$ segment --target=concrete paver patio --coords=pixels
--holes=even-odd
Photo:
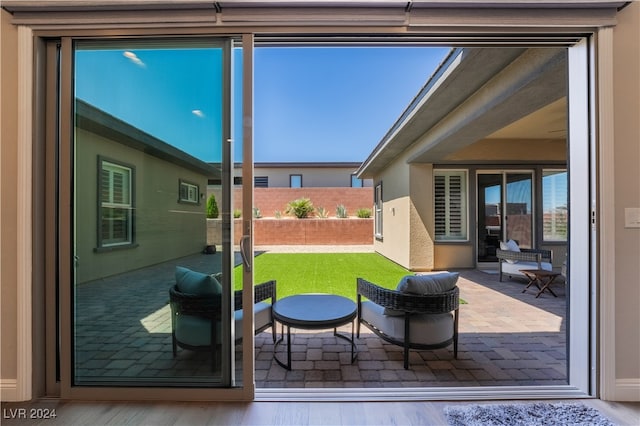
[[[460,306],[460,330],[458,359],[454,359],[452,347],[435,350],[410,352],[410,370],[404,370],[402,360],[402,348],[386,343],[363,326],[358,340],[359,358],[354,364],[350,363],[349,345],[334,337],[331,329],[320,333],[294,329],[292,348],[292,371],[286,371],[273,361],[273,345],[269,333],[263,333],[256,337],[256,382],[258,388],[315,387],[407,387],[548,385],[566,384],[565,292],[563,283],[555,286],[557,299],[547,293],[536,299],[533,292],[521,293],[526,281],[514,279],[499,283],[497,274],[489,274],[476,270],[463,270],[458,284],[461,290],[461,296],[467,303]],[[350,332],[350,325],[338,329],[346,333]]]
[[[558,298],[546,293],[536,299],[533,292],[521,293],[526,281],[516,279],[499,282],[498,275],[475,270],[462,270],[459,282],[462,297],[467,303],[460,306],[460,331],[458,359],[453,359],[452,347],[428,351],[410,351],[410,370],[404,370],[402,364],[402,348],[388,344],[363,327],[357,343],[359,349],[358,360],[351,365],[349,344],[332,336],[332,330],[310,331],[292,329],[292,371],[286,371],[273,360],[273,343],[270,329],[255,336],[257,388],[337,388],[546,385],[566,384],[566,301],[564,284],[553,286]],[[128,380],[161,381],[168,379],[191,384],[200,380],[215,381],[216,373],[212,373],[209,354],[179,349],[177,358],[172,357],[170,314],[168,303],[168,289],[173,283],[173,273],[176,263],[205,272],[219,271],[219,255],[195,255],[188,258],[77,286],[75,371],[79,383]],[[350,325],[341,329],[350,334]]]

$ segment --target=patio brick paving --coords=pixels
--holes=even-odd
[[[566,384],[565,290],[563,284],[554,285],[557,299],[547,293],[538,298],[532,292],[522,293],[525,281],[514,279],[499,283],[497,275],[474,270],[462,270],[459,282],[461,297],[469,303],[460,305],[460,331],[458,359],[453,359],[452,347],[429,351],[410,351],[410,370],[403,370],[402,348],[386,343],[363,326],[357,343],[359,352],[357,362],[350,364],[350,344],[334,337],[331,330],[312,331],[292,329],[292,371],[286,371],[273,360],[273,343],[270,329],[255,337],[257,388],[334,387],[364,388],[379,387],[502,386],[517,385],[549,385]],[[168,289],[172,284],[175,264],[182,264],[206,272],[216,272],[217,255],[196,255],[188,258],[77,286],[76,371],[87,383],[95,379],[133,377],[145,380],[167,377],[179,378],[208,377],[212,375],[209,355],[180,349],[175,360],[172,354]],[[342,333],[351,333],[351,325],[339,328]],[[278,356],[283,356],[287,346],[281,345]]]
[[[429,351],[410,351],[410,370],[404,370],[402,362],[402,348],[387,343],[363,327],[357,341],[359,352],[357,361],[352,365],[349,359],[349,345],[334,337],[331,330],[320,332],[293,329],[293,351],[292,372],[287,372],[271,360],[273,347],[269,332],[256,336],[256,356],[261,362],[256,364],[256,380],[258,388],[321,387],[403,387],[549,385],[566,384],[565,292],[563,283],[553,287],[559,297],[555,298],[547,293],[536,299],[534,293],[521,293],[526,282],[516,279],[499,282],[497,275],[474,270],[463,270],[459,282],[461,297],[469,303],[460,306],[460,330],[458,359],[453,359],[452,347]],[[350,333],[350,325],[339,328],[342,333]]]

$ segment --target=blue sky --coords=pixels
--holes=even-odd
[[[363,161],[384,135],[424,84],[449,50],[441,48],[264,48],[255,50],[255,161]]]
[[[329,161],[363,161],[417,93],[447,53],[449,48],[394,47],[390,48],[330,48],[308,47],[304,48],[256,48],[254,63],[254,159],[258,162]],[[217,49],[142,49],[118,47],[111,50],[78,50],[76,56],[76,96],[117,117],[205,161],[219,161],[221,138],[221,51]],[[235,140],[240,141],[240,117],[235,120]],[[240,149],[234,158],[239,159]]]

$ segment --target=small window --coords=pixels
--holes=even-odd
[[[468,240],[467,227],[467,175],[466,171],[435,171],[434,176],[434,197],[435,241],[464,241]]]
[[[567,181],[567,171],[563,169],[561,170],[543,170],[542,184],[543,210],[543,240],[549,242],[566,242],[568,235],[568,204]]]
[[[293,174],[291,175],[290,176],[290,187],[293,188],[301,188],[303,187],[302,180],[302,175],[298,174]]]
[[[133,243],[133,182],[134,168],[125,165],[99,158],[99,178],[98,243],[99,248],[129,245]]]
[[[351,174],[351,187],[357,188],[361,188],[363,187],[363,183],[362,179],[359,179],[356,174]]]
[[[269,176],[255,176],[254,179],[254,188],[266,188],[269,186],[268,177]]]
[[[200,193],[199,186],[195,184],[186,181],[180,180],[179,183],[179,197],[178,202],[181,203],[195,204],[199,204],[200,197]]]
[[[381,240],[383,236],[382,228],[383,210],[382,187],[382,181],[376,185],[374,195],[374,207],[375,211],[374,224],[374,234],[377,239]]]

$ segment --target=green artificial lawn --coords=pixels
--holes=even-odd
[[[256,257],[254,261],[254,282],[259,283],[273,279],[277,280],[277,297],[281,298],[291,295],[305,293],[326,293],[342,295],[356,301],[356,279],[360,277],[386,288],[394,289],[401,278],[411,272],[380,255],[376,253],[266,253]],[[242,287],[242,267],[238,265],[235,269],[235,286],[237,290]]]

